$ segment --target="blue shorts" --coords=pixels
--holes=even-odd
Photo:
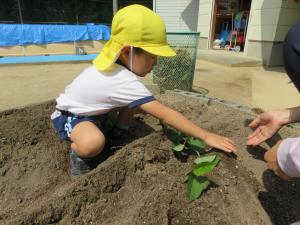
[[[107,116],[107,114],[105,114],[94,116],[77,116],[69,112],[56,110],[52,113],[51,118],[52,121],[54,125],[56,131],[59,135],[62,140],[64,140],[71,141],[70,136],[73,129],[77,124],[81,122],[88,121],[94,123],[99,129],[104,126]]]

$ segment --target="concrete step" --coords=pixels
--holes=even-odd
[[[198,59],[205,60],[207,61],[232,67],[251,67],[262,66],[262,60],[256,58],[252,58],[244,56],[242,52],[237,52],[222,50],[198,50],[197,60]]]

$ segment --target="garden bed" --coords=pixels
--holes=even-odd
[[[157,120],[149,116],[137,115],[130,130],[131,134],[125,146],[117,151],[109,150],[103,154],[103,162],[89,174],[74,180],[69,175],[68,143],[60,141],[51,124],[50,115],[54,108],[54,103],[50,102],[15,110],[11,110],[0,113],[0,224],[77,224],[134,225],[151,224],[156,225],[233,224],[289,224],[300,220],[300,185],[299,181],[287,182],[281,180],[268,171],[262,159],[265,146],[253,149],[245,147],[246,137],[252,131],[246,126],[251,118],[249,114],[218,104],[207,105],[199,100],[178,95],[166,94],[159,96],[161,101],[174,108],[204,128],[234,138],[239,149],[236,159],[222,152],[216,152],[221,158],[220,164],[207,176],[211,182],[208,190],[202,193],[201,198],[189,203],[186,193],[185,175],[191,170],[194,155],[189,156],[186,160],[175,157],[172,151],[172,143],[164,134]],[[284,128],[276,137],[300,136],[299,130],[294,128]]]

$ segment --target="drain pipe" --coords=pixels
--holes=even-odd
[[[118,0],[113,0],[113,15],[115,15],[118,9]]]
[[[20,0],[17,0],[18,8],[19,15],[20,21],[20,23],[23,24],[23,20],[21,7]],[[24,57],[26,54],[25,47],[23,46],[22,45],[22,50]]]
[[[17,0],[18,6],[19,15],[20,19],[20,23],[23,24],[23,21],[21,7],[20,0]]]

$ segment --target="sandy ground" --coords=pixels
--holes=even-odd
[[[282,67],[273,68],[268,70],[262,67],[231,67],[217,64],[202,60],[197,60],[196,71],[194,79],[194,89],[201,92],[202,87],[207,90],[207,95],[213,97],[234,101],[250,107],[257,107],[265,110],[283,108],[296,106],[300,104],[300,95],[284,71]]]
[[[187,199],[184,178],[191,169],[195,154],[183,158],[175,156],[172,151],[172,143],[163,133],[156,119],[149,116],[138,115],[134,120],[124,147],[115,152],[108,148],[103,154],[103,160],[95,170],[84,176],[74,180],[69,174],[68,144],[60,141],[49,120],[49,115],[54,107],[54,102],[0,113],[0,200],[0,224],[7,225],[21,224],[26,225],[37,224],[41,225],[52,224],[62,225],[67,224],[81,225],[85,224],[106,225],[197,225],[235,225],[239,224],[256,225],[287,225],[300,220],[300,182],[284,182],[268,171],[262,158],[266,146],[253,149],[245,147],[245,138],[250,131],[246,126],[250,118],[247,114],[219,105],[206,105],[200,101],[176,95],[165,94],[157,97],[166,104],[180,112],[204,128],[233,138],[240,150],[236,159],[220,152],[212,152],[208,154],[218,154],[221,158],[221,162],[208,176],[211,182],[208,190],[204,192],[200,198],[190,203]],[[284,127],[274,141],[292,135],[300,135],[299,130]]]
[[[87,63],[77,63],[73,64],[54,64],[32,65],[18,65],[0,66],[0,80],[1,78],[0,87],[0,108],[1,110],[19,107],[34,103],[46,101],[55,98],[74,77],[82,70],[90,64]]]
[[[230,67],[209,62],[202,60],[198,60],[194,77],[194,90],[202,93],[206,93],[207,95],[237,102],[250,107],[258,107],[264,109],[269,109],[291,107],[300,104],[300,96],[294,87],[289,81],[289,79],[282,68],[277,68],[272,71],[268,71],[261,67]],[[59,93],[63,91],[64,87],[85,68],[91,64],[87,63],[71,63],[59,64],[26,65],[0,65],[0,111],[13,108],[25,106],[29,104],[46,101],[57,97]],[[147,84],[152,84],[152,79],[151,74],[142,79]]]

